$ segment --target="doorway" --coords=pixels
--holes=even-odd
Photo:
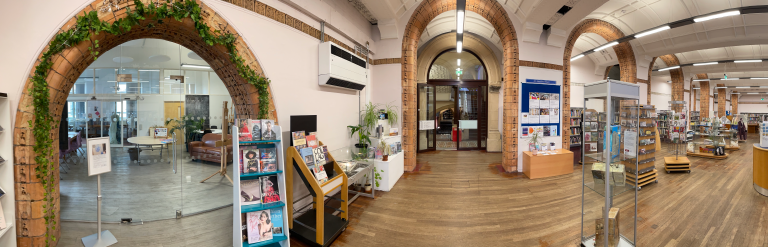
[[[487,75],[484,64],[475,54],[467,50],[460,54],[452,49],[443,52],[435,58],[431,65],[427,82],[418,85],[417,101],[419,128],[417,146],[417,151],[422,152],[440,150],[485,150],[488,130],[488,88]]]

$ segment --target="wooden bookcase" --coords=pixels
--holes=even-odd
[[[233,159],[233,220],[233,240],[234,246],[253,247],[278,245],[284,247],[290,246],[288,226],[291,213],[287,205],[292,193],[285,193],[291,189],[286,186],[286,174],[291,173],[286,168],[283,161],[284,153],[281,143],[281,135],[277,135],[278,140],[246,141],[238,141],[239,129],[236,125],[232,127],[233,147],[232,153]],[[266,210],[267,209],[282,209],[283,235],[277,235],[273,234],[273,239],[271,240],[249,244],[242,240],[242,224],[241,219],[244,213]],[[266,204],[248,205],[242,205],[240,201],[240,181],[256,179],[269,175],[277,175],[280,197],[280,201]],[[239,168],[241,158],[239,154],[240,146],[255,146],[259,148],[276,148],[276,156],[277,171],[273,172],[253,173],[242,174]],[[282,133],[280,126],[274,126],[273,129],[276,133]]]
[[[319,183],[309,169],[296,148],[292,146],[287,149],[287,153],[285,166],[286,168],[287,180],[289,194],[287,195],[289,208],[288,215],[288,219],[293,219],[288,224],[291,233],[295,238],[311,244],[314,246],[329,246],[346,228],[348,224],[348,178],[331,154],[327,154],[327,162],[324,167],[329,179],[323,183]],[[313,208],[302,215],[295,218],[293,216],[293,189],[294,169],[303,183],[307,188],[313,198]],[[330,198],[337,199],[331,195],[339,188],[341,208],[332,208],[325,205],[325,199]],[[324,211],[327,207],[339,212],[338,216]],[[322,141],[318,145],[323,146]]]

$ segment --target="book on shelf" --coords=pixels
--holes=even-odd
[[[260,166],[260,172],[272,172],[277,171],[277,161],[276,148],[260,148],[262,149],[259,149],[261,168]]]
[[[324,183],[328,181],[327,173],[325,171],[324,166],[320,165],[318,165],[314,167],[313,170],[315,177],[319,184],[320,183]]]
[[[247,121],[251,131],[251,141],[256,141],[261,140],[261,121],[257,119],[251,119]]]
[[[303,157],[304,161],[308,168],[314,166],[314,158],[312,148],[308,147],[301,149],[300,152],[301,157]]]
[[[259,149],[249,147],[241,148],[242,152],[243,168],[243,174],[254,173],[258,173],[260,170],[260,161]]]
[[[280,208],[273,208],[275,209],[270,209],[271,220],[273,225],[272,228],[272,232],[273,236],[285,236],[285,234],[283,231],[283,218],[282,209]]]
[[[292,140],[293,144],[292,144],[299,152],[302,148],[306,147],[306,141],[305,132],[303,131],[295,131],[297,132],[292,132]]]
[[[249,120],[245,119],[239,121],[239,131],[238,140],[242,142],[243,141],[252,141],[252,135],[249,126]]]
[[[277,134],[274,130],[273,128],[274,124],[274,120],[268,119],[262,119],[261,121],[260,119],[261,125],[261,140],[277,140]]]
[[[241,199],[240,200],[242,205],[252,205],[261,203],[261,196],[260,179],[253,179],[251,180],[240,180]]]
[[[315,134],[311,134],[306,136],[306,143],[307,147],[313,148],[317,148],[318,146],[318,142]]]
[[[320,147],[315,147],[317,148],[312,148],[313,154],[314,162],[316,166],[321,166],[326,164],[326,157],[324,152],[322,148]]]
[[[278,183],[278,175],[270,175],[268,176],[264,176],[259,178],[261,185],[261,203],[268,203],[277,202],[281,200]]]
[[[270,240],[273,238],[272,233],[272,228],[273,226],[271,218],[271,214],[269,209],[265,210],[246,213],[247,223],[247,227],[248,243],[251,244]]]

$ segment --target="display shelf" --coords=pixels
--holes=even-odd
[[[285,206],[285,203],[281,201],[277,202],[271,203],[266,203],[251,205],[242,205],[241,208],[241,213],[245,213],[259,211],[270,209],[279,208]]]
[[[289,239],[285,236],[274,236],[273,239],[267,241],[259,242],[252,244],[248,244],[248,242],[243,242],[242,245],[244,247],[252,247],[271,246],[279,246],[279,244],[280,243]],[[278,245],[274,245],[277,244],[278,244]]]
[[[640,105],[639,100],[640,90],[638,85],[608,79],[603,81],[589,83],[584,86],[584,105],[589,106],[592,100],[598,100],[599,105],[604,105],[604,112],[598,112],[594,109],[586,109],[584,119],[591,120],[586,114],[597,116],[591,122],[596,122],[596,126],[599,132],[592,132],[599,137],[595,140],[596,148],[590,148],[595,151],[582,154],[585,163],[582,167],[582,210],[580,239],[583,246],[595,246],[595,230],[599,231],[602,236],[609,236],[609,226],[621,226],[619,234],[619,246],[633,246],[637,238],[637,206],[638,184],[627,182],[627,173],[637,179],[639,167],[638,160],[644,160],[650,157],[638,157],[638,150],[645,148],[639,144],[642,140],[651,136],[640,137],[640,122],[653,121],[650,114],[643,110],[650,111],[654,108]],[[615,213],[619,209],[621,217],[611,218],[611,212]],[[604,171],[601,167],[593,170],[597,162],[604,163]],[[642,128],[651,128],[656,125],[647,125]],[[603,153],[610,153],[610,157],[604,157]],[[589,165],[590,160],[595,164]],[[602,242],[596,246],[603,246]],[[585,120],[584,126],[589,122]],[[598,228],[599,225],[606,226]],[[613,199],[617,197],[622,199]]]
[[[286,192],[290,190],[286,181],[286,169],[284,160],[285,154],[280,140],[243,141],[233,138],[232,143],[232,155],[234,177],[233,178],[233,243],[242,243],[242,246],[247,246],[251,247],[260,246],[281,246],[285,247],[290,246],[290,232],[286,229],[289,225],[289,216],[288,199],[291,195]],[[267,210],[274,210],[280,208],[282,215],[282,226],[283,230],[281,234],[273,234],[273,239],[251,244],[243,240],[242,218],[246,213]],[[250,180],[269,175],[277,175],[278,186],[280,198],[280,201],[269,203],[264,203],[252,205],[243,205],[240,200],[241,196],[241,190],[240,186],[241,180]],[[241,146],[254,146],[258,148],[275,148],[277,170],[272,172],[264,172],[243,174],[239,167],[241,157],[239,151]],[[239,133],[238,122],[232,128],[231,132],[233,137],[238,137]],[[276,125],[272,129],[277,133],[282,133],[281,127]],[[226,132],[228,127],[225,126],[223,131]]]
[[[19,230],[15,224],[17,221],[16,214],[16,199],[18,199],[14,184],[14,159],[13,144],[14,134],[11,115],[14,110],[13,106],[19,102],[12,102],[5,93],[0,93],[0,125],[4,131],[0,131],[0,156],[3,160],[0,164],[0,187],[6,192],[0,199],[0,204],[2,204],[2,209],[0,213],[4,218],[7,226],[0,231],[0,246],[17,246],[17,241],[16,234]]]
[[[13,222],[9,221],[8,222],[6,217],[6,228],[0,230],[0,238],[2,238],[9,230],[13,228]]]
[[[276,174],[283,173],[282,169],[277,171],[269,172],[258,173],[254,173],[240,174],[241,181],[242,180],[256,179],[263,176],[273,175]]]
[[[657,177],[658,177],[657,171],[658,170],[654,169],[650,171],[645,173],[643,173],[638,175],[637,179],[632,175],[627,175],[627,184],[633,186],[637,183],[639,187],[637,188],[639,189],[646,185],[650,184],[651,183],[658,183]]]

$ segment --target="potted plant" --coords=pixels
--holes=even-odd
[[[537,155],[537,144],[541,141],[540,138],[541,138],[540,133],[538,130],[534,130],[530,135],[531,138],[529,140],[529,150],[533,155]]]
[[[387,115],[387,123],[391,126],[397,123],[399,119],[399,115],[398,114],[399,110],[396,106],[388,104],[381,110]]]
[[[381,187],[380,186],[379,180],[380,181],[382,180],[381,173],[380,175],[379,170],[376,170],[375,166],[374,169],[374,177],[375,187],[377,188]],[[380,170],[380,172],[384,172],[384,170]]]
[[[382,140],[379,145],[379,148],[382,148],[382,161],[388,161],[388,155],[389,155],[391,151],[389,145],[388,146],[384,140]]]
[[[365,176],[366,181],[364,186],[365,192],[365,193],[369,193],[369,195],[372,191],[372,186],[370,182],[370,178],[367,177],[367,173]]]
[[[177,130],[182,130],[184,133],[185,143],[185,147],[189,150],[188,144],[193,140],[196,131],[203,130],[206,121],[202,118],[195,120],[194,117],[188,117],[184,116],[181,120],[177,119],[171,119],[166,121],[164,125],[169,126],[169,135]]]

